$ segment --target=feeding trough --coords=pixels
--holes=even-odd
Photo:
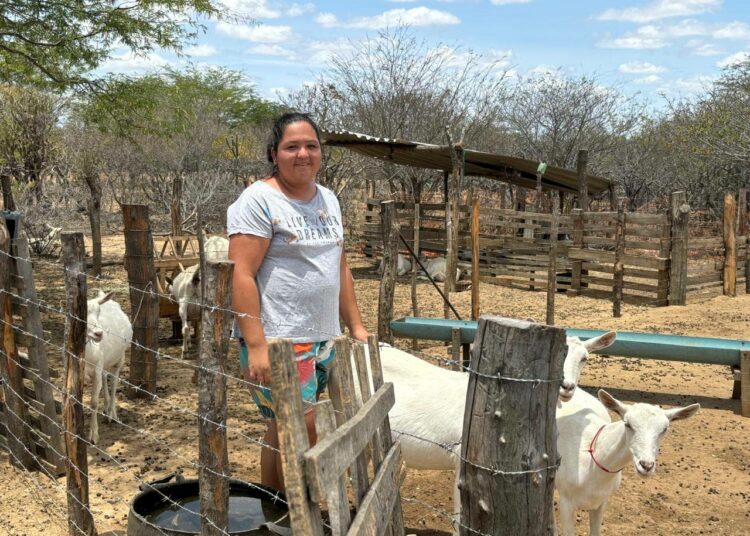
[[[201,534],[201,524],[199,490],[199,480],[179,478],[173,482],[160,481],[143,486],[142,491],[133,500],[130,506],[128,520],[128,536],[184,536]],[[265,486],[234,480],[230,480],[228,533],[233,536],[255,536],[290,535],[287,506],[283,494]]]

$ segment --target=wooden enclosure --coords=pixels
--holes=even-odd
[[[469,267],[473,261],[479,266],[479,281],[531,290],[546,290],[549,286],[550,250],[555,250],[554,282],[558,291],[627,303],[657,306],[684,304],[688,294],[724,287],[734,288],[728,281],[746,282],[748,239],[748,226],[727,225],[714,236],[689,237],[690,213],[684,192],[675,192],[671,201],[671,209],[660,213],[623,212],[620,218],[618,211],[584,212],[579,209],[561,215],[480,207],[478,215],[468,205],[459,206],[458,253],[459,266]],[[420,207],[418,235],[420,254],[446,255],[445,204],[422,203]],[[381,255],[382,243],[379,200],[369,200],[363,231],[365,255]],[[407,243],[414,247],[414,204],[396,203],[396,220]],[[478,255],[472,255],[471,221],[478,218]],[[745,216],[731,213],[726,221],[741,222]],[[558,228],[553,238],[551,231],[553,225]]]

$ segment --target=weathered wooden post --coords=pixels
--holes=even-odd
[[[129,390],[130,396],[137,398],[151,398],[156,391],[159,309],[156,274],[154,265],[152,232],[150,227],[148,207],[144,205],[122,205],[123,214],[125,243],[125,267],[127,271],[130,290],[131,316],[133,320],[133,343],[131,347]]]
[[[744,417],[750,417],[750,351],[741,352],[740,373],[740,388],[741,392],[740,396],[741,408],[741,415]]]
[[[396,221],[395,203],[391,200],[381,202],[381,226],[383,234],[383,278],[380,286],[378,308],[378,340],[392,344],[393,340],[390,323],[392,317],[397,265],[399,228]]]
[[[74,536],[96,536],[94,521],[89,508],[89,492],[87,451],[84,436],[83,387],[84,387],[87,305],[87,287],[85,254],[83,233],[63,233],[61,236],[65,273],[67,316],[65,327],[65,351],[66,375],[63,402],[66,453],[68,458],[66,468],[68,517],[69,535]]]
[[[687,294],[688,242],[688,217],[690,210],[687,200],[686,192],[682,191],[672,192],[670,213],[671,221],[670,281],[669,290],[669,305],[685,305]]]
[[[413,251],[418,259],[421,251],[420,237],[421,231],[421,181],[415,181],[413,185],[414,197],[415,201],[414,208],[413,233]],[[420,317],[417,289],[417,281],[418,263],[415,258],[410,259],[412,268],[411,277],[411,289],[412,315],[416,317]],[[418,350],[418,339],[414,338],[411,345],[413,350]]]
[[[589,203],[587,181],[586,177],[588,160],[588,150],[579,150],[577,156],[577,172],[579,195],[579,206],[584,212],[589,210]]]
[[[618,202],[615,232],[615,257],[613,279],[613,317],[621,317],[621,306],[623,298],[624,268],[623,260],[625,252],[625,223],[624,202]]]
[[[547,283],[546,320],[546,324],[550,325],[554,325],[554,318],[555,300],[557,289],[557,251],[559,227],[559,214],[558,197],[552,197],[552,216],[550,232],[550,244]]]
[[[3,323],[0,333],[0,347],[3,351],[0,355],[0,376],[5,404],[5,425],[7,429],[7,445],[10,455],[11,463],[25,469],[31,469],[35,467],[27,424],[28,418],[24,396],[23,372],[16,346],[13,322],[12,302],[10,293],[11,287],[11,237],[4,220],[0,220],[0,317]]]
[[[274,340],[269,343],[269,355],[271,366],[273,394],[276,401],[275,410],[277,420],[279,444],[287,501],[289,505],[291,528],[294,534],[314,536],[323,536],[319,505],[311,499],[306,486],[303,455],[310,448],[305,422],[297,368],[291,343],[287,340]]]
[[[736,239],[735,228],[735,222],[737,214],[735,199],[733,193],[726,193],[724,200],[723,223],[723,235],[725,250],[723,273],[723,294],[729,296],[736,297],[737,261]]]
[[[232,317],[230,310],[231,302],[231,285],[234,262],[208,262],[203,273],[205,284],[205,303],[216,308],[205,307],[202,312],[202,324],[198,376],[199,402],[199,477],[201,528],[201,535],[225,535],[228,527],[229,471],[226,424],[227,420],[227,356]]]
[[[573,226],[573,247],[582,249],[584,245],[584,217],[582,209],[576,208],[571,211],[571,219]],[[582,285],[582,270],[583,260],[572,260],[571,286],[569,291],[571,295],[576,296],[580,294]]]
[[[450,146],[452,169],[450,176],[450,186],[447,192],[446,207],[446,276],[444,286],[444,294],[449,298],[451,292],[456,291],[456,275],[458,251],[458,233],[461,185],[463,172],[464,156],[463,139],[454,144],[448,132],[448,141]],[[450,311],[447,301],[444,305],[444,317],[449,319]]]
[[[479,199],[475,197],[472,201],[471,241],[471,286],[471,299],[472,319],[477,320],[479,316],[480,305],[479,286],[480,268],[479,270],[480,250],[480,212]]]
[[[554,529],[553,495],[555,474],[558,462],[555,414],[566,349],[565,331],[560,328],[499,317],[483,316],[479,322],[471,363],[472,372],[469,379],[461,451],[462,461],[460,478],[461,508],[460,535],[467,536],[479,533],[497,535],[522,534],[526,536],[551,535]]]

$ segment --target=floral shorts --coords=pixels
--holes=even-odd
[[[316,402],[317,396],[323,392],[328,384],[329,370],[335,356],[335,349],[325,341],[292,344],[296,359],[303,403],[305,409]],[[275,414],[273,409],[274,404],[270,387],[251,385],[250,389],[252,398],[265,418],[274,420]],[[249,368],[248,349],[243,339],[239,339],[240,357],[240,363],[243,374]]]

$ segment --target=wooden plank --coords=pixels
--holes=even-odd
[[[554,325],[554,320],[555,298],[557,291],[557,257],[558,253],[557,248],[559,206],[558,206],[559,200],[556,196],[553,200],[551,229],[550,234],[550,250],[548,263],[547,280],[546,313],[546,325]]]
[[[613,293],[612,297],[613,307],[613,317],[617,318],[621,316],[621,308],[623,293],[623,286],[624,274],[623,259],[625,255],[625,215],[622,202],[620,202],[618,207],[615,239],[615,257],[613,279]]]
[[[724,200],[723,223],[723,235],[725,248],[725,252],[723,272],[723,294],[729,296],[736,297],[737,263],[736,236],[735,231],[735,223],[737,212],[735,199],[733,193],[726,193]]]
[[[321,497],[330,486],[335,486],[340,476],[355,460],[370,440],[372,436],[395,402],[393,387],[391,383],[385,383],[372,397],[368,402],[364,404],[358,413],[342,425],[334,432],[318,443],[304,454],[305,468],[308,483],[316,495]]]
[[[399,475],[401,464],[401,450],[399,442],[395,442],[387,454],[373,481],[372,485],[363,499],[362,503],[353,521],[347,536],[380,536],[384,533],[392,517],[395,504],[399,496],[400,479]],[[400,534],[404,534],[402,529]]]
[[[279,443],[291,527],[294,533],[315,536],[323,536],[323,530],[318,503],[308,496],[305,475],[303,453],[308,450],[309,444],[299,383],[297,368],[291,343],[287,340],[271,340],[269,344],[269,357],[271,365],[272,378]]]
[[[346,490],[346,477],[343,473],[339,479],[338,485],[328,490],[325,497],[318,497],[313,494],[313,500],[320,501],[325,499],[327,504],[332,536],[345,536],[351,523],[350,506]],[[315,424],[318,441],[323,439],[336,429],[336,421],[332,401],[326,400],[317,404],[315,412]]]
[[[584,231],[583,213],[581,209],[574,209],[572,215],[574,230],[573,236],[574,246],[578,249],[583,249]],[[571,290],[574,292],[579,292],[581,288],[582,262],[580,261],[572,261],[572,273]],[[569,259],[571,249],[569,249],[568,253]]]
[[[595,222],[600,223],[602,222],[614,224],[616,217],[616,212],[609,211],[603,212],[592,212],[584,211],[583,215],[583,219],[587,222]],[[584,227],[588,228],[590,226],[588,224]]]
[[[724,250],[724,241],[722,237],[715,237],[711,238],[690,238],[690,250],[706,249],[715,250]]]
[[[471,253],[472,265],[471,280],[472,284],[471,293],[471,303],[472,319],[476,321],[479,317],[480,306],[479,283],[479,260],[481,243],[479,238],[480,220],[480,210],[479,199],[475,197],[472,201],[472,218],[471,233],[472,237],[471,246]]]
[[[380,358],[380,353],[377,338],[373,335],[368,336],[368,347],[369,351],[373,384],[373,388],[377,391],[383,386],[382,364]],[[391,533],[395,536],[403,536],[404,532],[404,525],[401,501],[400,491],[396,489],[396,503],[394,507],[390,527]],[[391,432],[389,418],[387,415],[382,421],[379,434],[383,453],[387,453],[393,442]]]
[[[62,233],[61,237],[65,272],[65,281],[67,301],[66,310],[69,316],[65,326],[65,350],[66,372],[64,399],[65,446],[67,455],[66,468],[68,519],[69,534],[72,536],[78,534],[97,535],[89,501],[88,461],[87,448],[84,436],[83,389],[84,384],[83,363],[86,345],[87,291],[85,250],[83,233]]]
[[[648,242],[644,241],[626,240],[625,243],[625,247],[628,249],[632,249],[649,251],[653,251],[662,252],[662,246],[661,242],[657,241]]]
[[[687,277],[688,241],[688,217],[690,210],[687,200],[687,196],[684,191],[672,192],[671,201],[671,209],[669,213],[671,220],[671,232],[672,248],[670,252],[670,280],[669,305],[685,305],[687,292],[686,281]]]
[[[659,280],[661,276],[659,271],[653,270],[646,270],[625,266],[625,276],[634,278]],[[610,264],[604,264],[592,262],[584,262],[582,266],[586,270],[591,272],[614,273],[614,267]]]
[[[704,283],[719,282],[723,282],[723,273],[720,271],[714,271],[712,272],[695,276],[689,275],[686,284],[690,287]]]
[[[596,251],[572,248],[567,252],[572,260],[577,260],[614,263],[614,252]],[[667,265],[667,259],[654,257],[640,257],[632,255],[624,255],[622,260],[625,265],[630,265],[643,268],[661,269]]]
[[[352,347],[352,352],[357,373],[356,375],[359,380],[360,391],[363,403],[367,402],[372,395],[370,385],[369,374],[366,360],[364,344],[356,341]],[[364,453],[362,459],[357,461],[366,468],[368,464],[367,459],[371,456],[375,467],[379,466],[382,461],[383,452],[380,450],[379,439],[373,436],[371,443]],[[362,489],[360,496],[364,495],[365,489]]]
[[[627,212],[625,217],[626,219],[626,225],[636,224],[647,225],[670,225],[668,214],[647,214]]]
[[[397,264],[397,256],[399,244],[398,239],[399,229],[394,217],[394,206],[393,201],[384,201],[381,205],[381,214],[383,230],[383,241],[385,245],[383,253],[383,263],[384,269],[379,291],[377,332],[379,340],[392,344],[393,340],[390,324],[394,300]]]
[[[633,295],[625,293],[623,296],[623,303],[637,305],[662,306],[667,304],[653,297]],[[604,290],[589,288],[583,288],[580,295],[598,299],[604,299],[608,300],[611,299],[611,290]]]
[[[692,292],[697,292],[721,288],[723,287],[723,281],[718,281],[716,282],[712,282],[700,284],[695,284],[690,286],[689,289]]]
[[[641,292],[656,293],[659,287],[656,285],[652,285],[635,282],[627,280],[622,280],[622,287],[624,290],[628,290]],[[595,285],[606,286],[614,290],[615,280],[613,279],[598,277],[589,275],[584,277],[583,281],[591,285]]]

